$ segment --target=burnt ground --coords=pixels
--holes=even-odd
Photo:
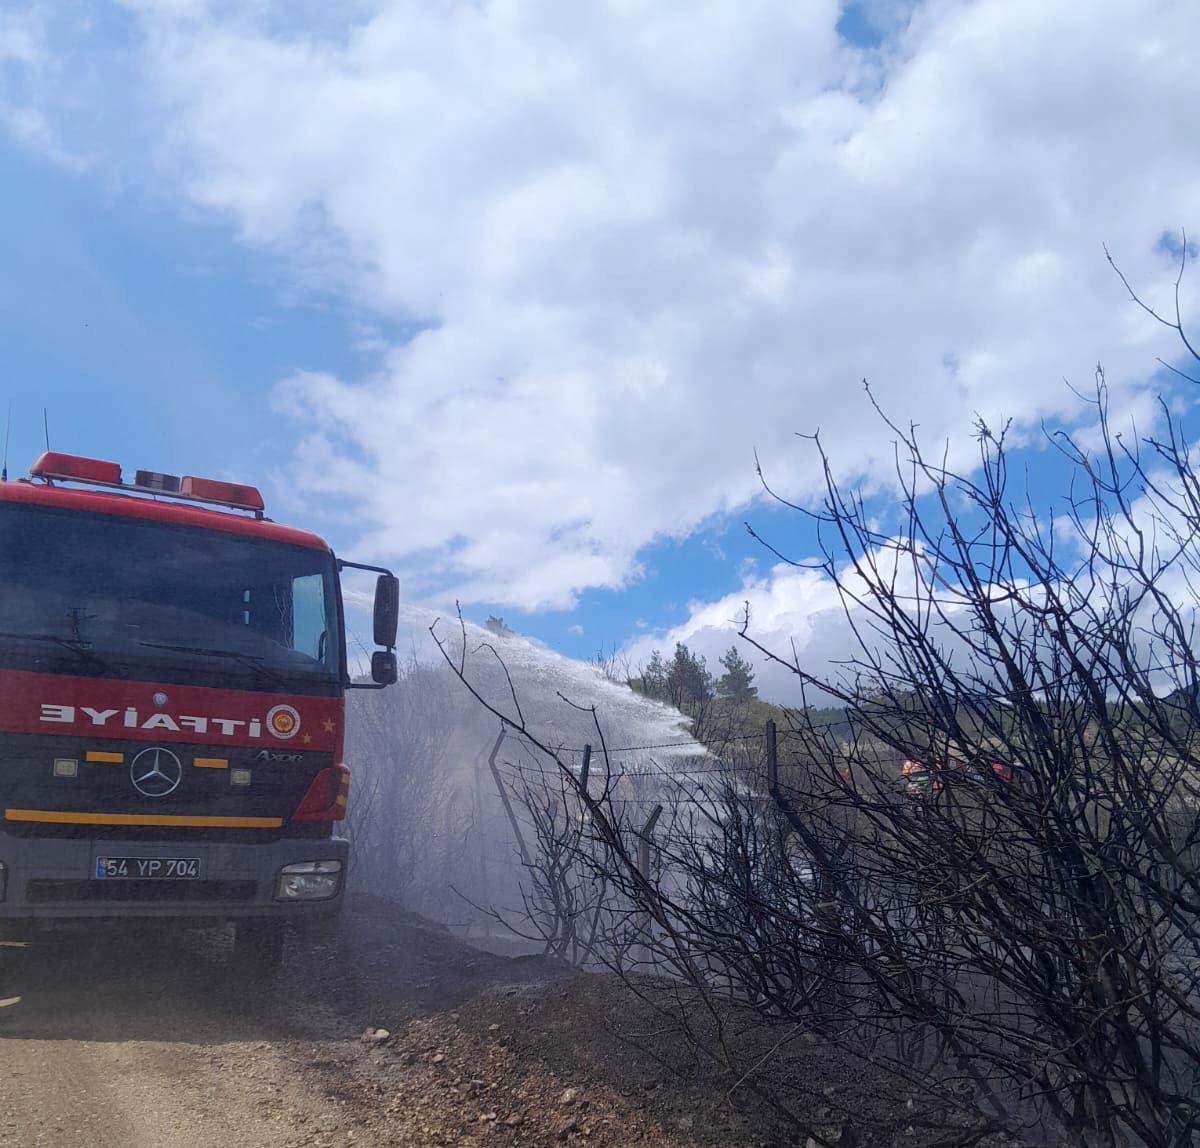
[[[165,1148],[251,1144],[283,1148],[382,1145],[707,1145],[745,1148],[806,1142],[765,1099],[682,1036],[673,984],[639,981],[640,997],[611,975],[582,974],[554,960],[483,953],[440,928],[383,901],[359,900],[349,905],[335,930],[292,939],[281,975],[269,987],[242,981],[229,961],[229,940],[222,930],[147,933],[120,927],[73,933],[0,953],[0,1146],[35,1144]],[[721,1017],[740,1066],[757,1065],[810,1131],[838,1143],[923,1148],[953,1139],[959,1121],[920,1108],[893,1079],[837,1056],[812,1033],[781,1047],[777,1030]],[[715,1019],[695,1008],[686,1011],[702,1048],[716,1051]]]

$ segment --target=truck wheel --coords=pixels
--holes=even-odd
[[[280,967],[283,955],[285,932],[283,923],[275,921],[240,920],[235,922],[234,947],[234,961],[241,971],[255,977],[270,977]]]

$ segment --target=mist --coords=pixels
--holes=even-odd
[[[433,630],[478,697],[472,695],[419,621],[432,622],[413,611],[413,637],[396,686],[383,691],[361,690],[348,694],[346,760],[353,772],[346,830],[353,843],[349,888],[389,899],[465,933],[502,941],[510,932],[505,923],[522,920],[529,875],[520,848],[532,848],[538,829],[520,795],[531,777],[548,791],[557,787],[556,768],[510,728],[489,764],[502,725],[483,702],[510,713],[519,705],[528,729],[578,769],[586,746],[593,746],[593,769],[620,776],[630,817],[653,804],[657,780],[688,772],[704,755],[680,710],[637,694],[600,665],[570,660],[516,634],[443,618]]]

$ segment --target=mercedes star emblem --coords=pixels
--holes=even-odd
[[[178,787],[182,779],[183,769],[179,758],[172,752],[164,748],[155,747],[143,750],[134,757],[130,766],[130,779],[135,789],[147,797],[160,798],[173,793]]]

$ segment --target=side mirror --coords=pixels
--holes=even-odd
[[[380,574],[377,579],[374,601],[373,630],[374,644],[389,648],[395,646],[398,623],[399,603],[399,583],[397,578],[390,574]]]
[[[377,650],[373,652],[371,662],[371,676],[374,683],[380,686],[387,686],[395,683],[398,678],[397,660],[394,651]]]

